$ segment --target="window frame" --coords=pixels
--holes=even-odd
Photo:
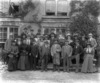
[[[55,16],[56,14],[56,0],[46,0],[45,3],[45,15],[48,16]],[[46,14],[51,12],[47,12],[47,3],[48,1],[52,1],[55,2],[55,10],[52,14],[52,15],[48,15]],[[55,14],[53,14],[53,13],[54,13]]]
[[[57,16],[68,16],[67,10],[67,6],[66,9],[66,11],[61,13],[60,14],[58,10],[59,2],[62,1],[60,2],[65,1],[67,3],[69,2],[67,0],[57,0]]]

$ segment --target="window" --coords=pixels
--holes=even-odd
[[[18,35],[18,28],[16,27],[12,28],[10,28],[10,33],[13,33],[14,34],[14,38],[16,38]]]
[[[56,1],[54,0],[46,0],[46,15],[53,16],[51,15],[55,15],[56,7]]]
[[[7,27],[0,27],[0,42],[4,43],[7,39]]]
[[[15,5],[14,3],[11,3],[9,9],[9,14],[12,15],[10,14],[14,15],[18,15],[16,14],[19,13],[19,5]]]
[[[67,5],[67,0],[58,0],[57,9],[57,15],[63,16],[67,16],[67,7],[68,3]]]
[[[48,34],[49,33],[49,29],[47,28],[44,30],[44,34]]]

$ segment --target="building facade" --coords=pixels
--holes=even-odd
[[[69,7],[70,0],[33,0],[34,2],[38,2],[39,4],[36,9],[37,10],[33,11],[29,12],[27,16],[24,19],[24,21],[19,18],[13,18],[13,17],[8,15],[7,13],[9,9],[9,6],[11,2],[10,1],[14,2],[16,5],[16,1],[18,0],[12,0],[14,1],[10,0],[2,0],[2,2],[0,2],[2,5],[2,7],[0,9],[0,15],[1,13],[0,20],[0,45],[4,45],[5,41],[9,38],[9,35],[13,33],[15,37],[18,35],[20,35],[24,28],[29,25],[34,29],[34,33],[37,33],[39,28],[40,30],[41,28],[41,34],[48,33],[49,33],[53,30],[56,34],[59,30],[63,30],[61,31],[64,32],[67,30],[70,23],[69,10],[70,12],[70,5]],[[30,24],[29,20],[32,19],[32,15],[33,16],[35,11],[37,11],[35,12],[39,11],[38,13],[38,17],[37,18],[41,20],[41,22],[38,26],[38,24],[34,22],[33,23],[31,22]],[[4,17],[2,14],[3,12],[5,15]],[[6,2],[6,6],[5,4]]]
[[[24,20],[22,20],[19,18],[15,18],[11,16],[10,16],[7,14],[9,9],[10,3],[13,2],[18,5],[21,1],[27,1],[25,0],[0,0],[1,7],[0,8],[0,45],[4,45],[5,42],[8,38],[9,40],[9,35],[13,33],[15,37],[18,35],[20,35],[25,27],[30,26],[31,26],[33,30],[34,28],[34,33],[35,35],[38,31],[38,29],[41,29],[41,34],[50,33],[51,31],[55,31],[53,32],[58,33],[60,29],[64,33],[69,30],[69,27],[71,20],[69,15],[70,11],[70,1],[72,0],[32,0],[33,2],[37,4],[36,9],[31,11],[25,16]],[[34,22],[34,18],[36,14],[37,16],[38,21],[39,19],[39,23]],[[30,21],[31,19],[31,23]]]

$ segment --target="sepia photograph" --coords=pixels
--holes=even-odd
[[[0,0],[0,83],[100,83],[100,0]]]

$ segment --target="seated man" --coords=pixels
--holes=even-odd
[[[83,52],[83,49],[81,45],[80,46],[78,39],[76,42],[75,40],[75,45],[73,49],[73,56],[71,56],[71,61],[74,60],[75,60],[76,64],[76,72],[80,71],[79,70],[80,57],[80,56]]]

